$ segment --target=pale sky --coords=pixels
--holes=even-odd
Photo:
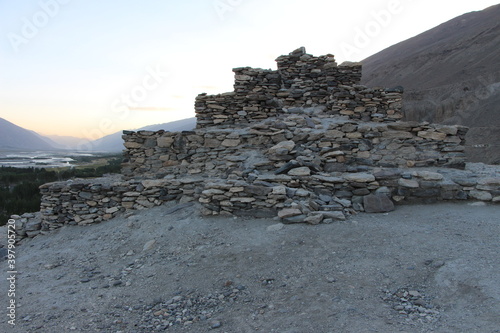
[[[275,58],[304,45],[308,53],[318,56],[330,53],[335,55],[338,63],[345,61],[359,61],[398,42],[412,37],[462,14],[495,5],[498,1],[362,0],[339,1],[315,0],[109,0],[0,0],[0,117],[26,128],[47,135],[66,135],[95,139],[117,131],[193,117],[195,96],[203,92],[211,94],[233,91],[233,68],[246,66],[276,69]]]

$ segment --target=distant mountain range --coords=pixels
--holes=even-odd
[[[69,136],[48,135],[46,135],[45,138],[48,138],[54,142],[54,146],[63,149],[73,149],[79,145],[82,141],[82,139],[80,138]]]
[[[5,150],[54,150],[55,148],[51,140],[40,135],[35,132],[25,129],[10,122],[0,117],[0,149]]]
[[[495,5],[482,11],[467,13],[412,38],[390,47],[362,61],[363,67],[363,84],[370,86],[382,86],[391,87],[400,85],[405,88],[403,109],[407,120],[412,120],[464,125],[470,127],[467,137],[467,154],[470,161],[490,163],[500,163],[500,32],[500,5]]]
[[[33,131],[28,130],[14,124],[0,117],[0,150],[8,150],[17,151],[21,150],[30,151],[35,151],[40,150],[45,151],[64,150],[62,149],[71,150],[81,149],[87,151],[112,152],[119,152],[123,150],[122,131],[112,134],[83,145],[81,143],[86,141],[80,138],[64,136],[42,136]],[[178,131],[193,130],[196,125],[196,118],[191,118],[160,124],[152,125],[134,130],[150,130],[155,131],[160,129],[173,132]]]

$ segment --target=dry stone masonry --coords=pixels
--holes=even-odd
[[[246,67],[232,69],[235,73],[234,91],[214,96],[202,94],[196,98],[195,108],[198,128],[210,127],[215,125],[235,127],[252,123],[256,121],[293,113],[314,115],[320,117],[328,117],[334,115],[344,115],[351,119],[367,121],[395,121],[402,118],[402,90],[400,86],[393,89],[371,88],[359,85],[361,78],[361,65],[357,63],[348,63],[338,66],[333,55],[315,57],[306,53],[303,47],[285,56],[277,57],[278,71]]]
[[[124,211],[150,208],[172,200],[184,203],[198,202],[204,215],[230,214],[263,217],[279,217],[283,222],[319,224],[342,220],[357,212],[385,212],[394,209],[394,203],[433,202],[444,200],[472,200],[495,203],[500,202],[500,174],[497,167],[466,163],[463,149],[467,127],[402,121],[402,86],[389,89],[377,87],[371,88],[359,85],[361,74],[361,64],[337,65],[332,55],[314,57],[301,48],[277,59],[278,70],[265,70],[246,67],[235,69],[235,91],[213,96],[202,94],[196,98],[197,129],[174,133],[162,131],[124,131],[124,161],[121,175],[89,180],[79,180],[46,184],[41,187],[42,199],[39,215],[15,216],[20,238],[60,227],[65,224],[85,225],[105,221]]]
[[[301,114],[287,115],[252,124],[245,128],[238,129],[220,128],[207,128],[179,133],[142,131],[136,132],[125,132],[124,136],[127,162],[122,170],[125,178],[161,178],[167,175],[206,174],[212,177],[228,176],[228,174],[254,170],[261,172],[278,170],[283,164],[292,161],[296,163],[310,164],[315,172],[324,172],[347,171],[350,166],[411,167],[443,166],[452,167],[463,167],[465,162],[462,144],[467,130],[465,127],[433,125],[426,123],[404,122],[392,122],[388,123],[372,122],[364,123],[351,120],[344,117],[328,118],[316,118]]]

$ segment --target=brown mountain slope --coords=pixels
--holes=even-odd
[[[405,89],[404,111],[408,120],[415,120],[465,125],[471,127],[467,139],[467,152],[469,160],[490,163],[500,163],[500,63],[499,59],[500,49],[500,5],[496,5],[481,11],[468,13],[451,20],[419,35],[388,48],[368,58],[363,61],[363,83],[372,86],[391,86],[402,85]]]

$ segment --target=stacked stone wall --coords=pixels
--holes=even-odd
[[[320,172],[346,171],[352,165],[395,167],[411,167],[442,166],[463,167],[465,160],[463,144],[467,129],[459,126],[445,126],[411,122],[379,123],[362,123],[345,119],[332,121],[317,119],[297,115],[279,119],[275,119],[237,130],[231,129],[206,129],[179,133],[142,131],[136,132],[126,132],[123,136],[127,149],[125,153],[125,162],[122,172],[127,179],[140,178],[161,178],[168,175],[205,174],[211,177],[227,176],[234,172],[238,177],[243,173],[255,170],[261,172],[278,170],[285,163],[293,161],[300,164],[307,165]]]
[[[325,220],[343,220],[350,215],[358,211],[379,212],[392,210],[392,203],[432,203],[448,200],[456,201],[473,200],[496,203],[500,202],[500,175],[477,175],[469,171],[457,170],[428,169],[412,171],[396,168],[376,168],[370,169],[358,168],[358,172],[328,174],[320,173],[312,176],[291,174],[283,175],[264,174],[256,176],[251,183],[234,180],[220,180],[206,184],[199,200],[204,206],[204,214],[209,215],[228,214],[259,216],[281,216],[286,223],[319,223]],[[381,208],[381,202],[390,208]]]
[[[281,56],[276,59],[278,70],[282,77],[283,85],[285,89],[299,89],[305,92],[318,91],[328,92],[329,89],[338,85],[352,85],[359,84],[362,74],[360,64],[353,63],[343,66],[338,66],[333,55],[329,54],[324,56],[315,57],[306,53],[305,48],[300,48],[289,54]]]
[[[120,176],[116,176],[91,179],[80,179],[61,182],[48,183],[41,186],[40,191],[42,195],[40,212],[32,214],[15,215],[11,217],[16,220],[16,231],[19,238],[34,237],[40,233],[56,229],[64,225],[88,225],[102,222],[111,219],[117,215],[129,210],[141,210],[151,208],[170,201],[190,202],[199,196],[202,190],[203,179],[186,178],[180,179],[171,178],[155,180],[138,180],[126,181]]]
[[[231,214],[244,216],[267,217],[279,216],[284,223],[328,223],[338,220],[343,220],[359,211],[378,212],[392,209],[394,203],[431,203],[448,200],[457,201],[472,200],[488,203],[500,203],[500,173],[499,169],[478,174],[476,164],[471,164],[464,170],[441,168],[420,168],[412,170],[407,168],[369,168],[361,166],[352,166],[348,172],[314,172],[308,167],[297,166],[284,173],[268,172],[253,172],[246,175],[236,172],[225,178],[208,178],[204,175],[176,177],[171,176],[161,179],[125,180],[118,176],[102,178],[51,183],[42,186],[42,206],[39,213],[11,217],[16,220],[16,231],[18,238],[31,237],[67,225],[87,225],[106,221],[126,211],[147,209],[171,201],[183,203],[199,202],[202,207],[201,212],[205,215]]]
[[[196,99],[195,106],[198,128],[217,126],[236,127],[244,126],[260,120],[298,112],[312,113],[316,116],[344,115],[356,120],[384,122],[392,122],[402,118],[402,89],[369,88],[359,85],[361,77],[361,64],[351,64],[338,67],[332,55],[316,57],[305,53],[305,50],[300,49],[288,55],[277,58],[278,70],[268,70],[245,67],[232,69],[235,73],[234,91],[217,95],[200,94]]]
[[[343,115],[355,120],[359,120],[367,122],[389,122],[401,120],[403,118],[402,107],[402,89],[369,88],[361,85],[346,86],[342,85],[335,88],[332,93],[325,112],[329,115]]]

